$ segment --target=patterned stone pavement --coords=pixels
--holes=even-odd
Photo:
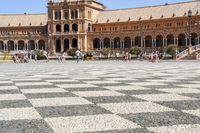
[[[200,133],[200,63],[196,62],[163,62],[158,64],[154,64],[146,62],[139,62],[135,61],[131,62],[99,61],[89,62],[82,62],[78,64],[72,61],[61,64],[56,62],[45,63],[15,64],[0,64],[0,133],[68,133],[72,132],[97,133],[147,133],[151,132],[160,133]]]

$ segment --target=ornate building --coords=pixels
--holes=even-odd
[[[186,47],[190,44],[194,45],[199,44],[200,34],[200,1],[194,1],[172,4],[167,4],[163,5],[128,9],[110,10],[106,10],[105,6],[95,0],[63,0],[60,2],[55,2],[49,0],[47,8],[48,8],[48,14],[34,14],[12,15],[0,15],[0,51],[10,51],[42,49],[49,51],[56,52],[65,51],[70,48],[78,48],[83,51],[96,50],[106,48],[126,50],[136,46],[140,47],[145,50],[160,49],[164,49],[169,45],[176,45],[180,47]],[[192,10],[192,16],[188,16],[188,11]]]

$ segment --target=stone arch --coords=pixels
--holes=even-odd
[[[93,49],[99,49],[100,47],[100,39],[99,38],[95,38],[93,41]]]
[[[64,51],[66,52],[69,48],[69,39],[64,39]]]
[[[69,30],[69,26],[70,25],[66,24],[64,26],[64,32],[69,32],[70,28]]]
[[[61,51],[61,41],[62,40],[58,39],[56,41],[56,53],[60,53]]]
[[[78,32],[78,26],[75,22],[72,26],[72,31],[74,32]]]
[[[197,45],[198,41],[198,34],[194,32],[195,33],[191,33],[191,42],[192,46]]]
[[[7,42],[8,51],[14,51],[14,41],[10,40]]]
[[[178,35],[178,46],[182,46],[180,47],[185,46],[186,46],[186,35],[183,33],[182,33]]]
[[[45,50],[45,41],[43,40],[39,40],[38,42],[39,50]]]
[[[110,43],[110,38],[104,38],[104,47],[107,48],[111,48]]]
[[[78,40],[75,38],[73,38],[72,41],[72,47],[74,48],[78,48]]]
[[[129,37],[125,37],[124,40],[124,48],[131,48],[131,38]]]
[[[152,47],[152,36],[149,35],[145,37],[145,43],[146,47]]]
[[[30,49],[31,50],[35,50],[36,49],[35,46],[35,41],[34,40],[30,40],[29,44],[30,46],[29,45]]]
[[[119,37],[115,37],[114,40],[114,48],[120,48],[120,38]]]
[[[175,44],[174,41],[174,35],[172,34],[168,34],[170,35],[167,35],[166,39],[167,37],[167,46],[170,45],[174,45]]]
[[[136,36],[135,39],[135,46],[140,47],[141,45],[141,37],[140,36]]]
[[[25,42],[23,40],[19,40],[18,43],[18,50],[25,50]]]
[[[0,51],[4,51],[4,42],[0,40]]]
[[[156,38],[156,47],[163,47],[163,36],[161,35],[157,35]]]
[[[61,26],[62,25],[58,24],[56,26],[56,32],[61,32]]]

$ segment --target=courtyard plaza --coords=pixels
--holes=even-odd
[[[160,133],[200,133],[200,63],[195,61],[181,62],[163,62],[155,64],[154,63],[134,61],[129,62],[117,61],[93,61],[76,63],[75,61],[67,61],[63,63],[59,63],[56,61],[50,61],[49,63],[39,62],[31,62],[27,64],[21,64],[5,63],[0,65],[0,133],[68,133],[72,132],[93,133]]]

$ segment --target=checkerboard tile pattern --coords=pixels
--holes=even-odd
[[[17,64],[1,64],[0,81],[0,132],[9,133],[66,133],[70,132],[97,133],[126,133],[130,132],[149,133],[172,133],[200,133],[200,70],[199,63],[183,62],[178,63],[174,62],[164,62],[159,64],[155,64],[144,62],[114,62],[100,61],[98,62],[81,62],[79,65],[74,62],[68,62],[61,64],[55,62],[51,62],[47,64],[43,63]]]

